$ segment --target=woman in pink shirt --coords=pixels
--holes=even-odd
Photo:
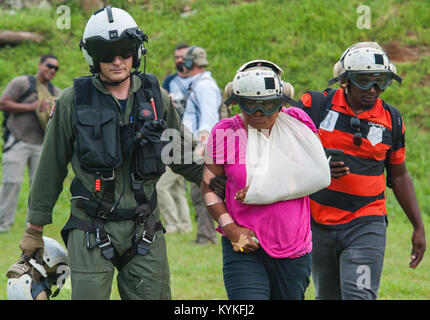
[[[232,85],[234,91],[232,96],[243,112],[231,118],[223,119],[213,129],[207,143],[205,167],[202,185],[202,194],[207,207],[212,216],[219,224],[217,230],[222,234],[223,266],[224,282],[229,299],[303,299],[310,278],[312,241],[310,226],[310,216],[309,201],[307,197],[261,205],[251,205],[243,203],[248,189],[246,185],[247,177],[246,155],[249,127],[270,133],[281,111],[301,121],[315,133],[316,129],[312,121],[303,110],[294,107],[286,108],[282,107],[283,100],[282,84],[285,92],[289,85],[281,82],[280,77],[282,70],[274,64],[265,60],[254,60],[241,67],[236,75]],[[226,178],[225,202],[209,188],[210,178],[224,174]]]

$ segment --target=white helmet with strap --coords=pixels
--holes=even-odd
[[[55,239],[43,236],[44,244],[43,264],[38,263],[32,258],[28,263],[21,259],[17,262],[9,267],[6,276],[9,278],[7,284],[7,296],[8,300],[48,300],[50,296],[55,297],[64,285],[66,280],[70,274],[70,270],[67,264],[67,252]],[[58,288],[51,296],[51,288],[55,284]]]
[[[267,60],[253,60],[244,64],[238,69],[233,81],[227,84],[225,90],[225,95],[227,99],[225,102],[226,105],[230,105],[240,97],[259,101],[281,98],[293,105],[297,103],[292,99],[294,96],[294,89],[292,85],[281,80],[282,69],[274,63]]]
[[[146,50],[143,43],[148,41],[148,36],[142,31],[138,27],[135,21],[129,13],[119,8],[113,8],[108,6],[95,12],[90,18],[87,23],[84,31],[83,38],[79,44],[82,50],[85,59],[89,65],[92,73],[96,73],[100,71],[99,64],[104,59],[108,60],[113,58],[118,55],[122,56],[132,52],[133,56],[133,68],[139,68],[141,56],[145,54]]]
[[[338,81],[342,84],[345,84],[347,80],[347,76],[348,72],[368,73],[372,73],[376,72],[381,73],[389,73],[391,77],[401,83],[402,79],[395,73],[397,68],[389,61],[388,57],[379,44],[375,42],[359,42],[349,47],[342,55],[339,61],[334,65],[333,72],[334,77],[328,81],[330,85]]]

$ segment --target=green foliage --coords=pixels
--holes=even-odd
[[[356,10],[362,1],[272,0],[248,1],[232,0],[110,0],[109,5],[126,8],[149,37],[146,71],[153,73],[161,80],[168,74],[174,72],[173,48],[181,42],[202,46],[207,52],[210,70],[221,88],[231,81],[237,69],[245,62],[258,58],[271,60],[284,69],[283,80],[294,84],[297,99],[307,90],[324,89],[332,75],[332,67],[346,48],[357,41],[374,40],[391,49],[393,43],[419,52],[417,56],[406,54],[403,60],[395,63],[404,80],[401,86],[395,83],[383,93],[382,98],[399,108],[403,113],[406,125],[407,165],[414,183],[420,207],[428,225],[430,208],[429,165],[430,150],[427,146],[430,133],[429,89],[430,73],[430,2],[417,0],[404,1],[398,0],[368,2],[371,12],[371,29],[359,29],[356,25],[359,14]],[[71,9],[71,29],[57,29],[58,14],[55,6],[48,10],[23,10],[12,12],[0,10],[0,30],[25,30],[42,34],[45,38],[41,44],[30,43],[0,47],[0,92],[16,75],[36,73],[39,57],[47,52],[58,56],[61,68],[54,82],[61,88],[70,87],[73,78],[90,74],[78,46],[89,15],[85,13],[73,2],[67,2]],[[196,237],[194,233],[186,235],[167,235],[173,299],[226,299],[225,291],[223,287],[220,245],[198,247],[189,243]],[[385,267],[381,283],[380,299],[429,299],[428,289],[430,277],[428,259],[415,271],[410,271],[407,266],[412,230],[391,191],[387,191],[387,208],[390,216]],[[19,256],[18,243],[24,231],[26,206],[29,186],[27,178],[21,191],[15,225],[9,234],[0,234],[0,299],[5,299],[6,270]],[[46,228],[46,234],[61,241],[59,233],[69,214],[69,186],[71,176],[64,182],[64,190],[54,210],[54,223]],[[65,289],[59,298],[70,299],[70,292]],[[313,299],[312,284],[306,294],[306,299]],[[111,298],[120,299],[115,286]]]

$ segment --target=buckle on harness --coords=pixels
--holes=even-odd
[[[151,211],[150,207],[148,203],[145,203],[140,205],[136,208],[136,212],[138,213],[136,220],[137,224],[140,225],[144,225],[146,219],[148,215]]]
[[[151,238],[147,237],[146,232],[147,231],[144,231],[140,239],[137,240],[137,251],[138,255],[145,255],[149,252],[150,248],[150,245],[154,242],[155,238],[155,233]]]
[[[144,230],[142,234],[142,235],[141,239],[149,244],[152,244],[155,240],[155,233],[153,236],[147,237],[146,232],[146,230]]]
[[[104,239],[100,239],[99,234],[99,230],[97,227],[96,232],[96,243],[102,252],[103,256],[107,259],[109,260],[113,258],[114,258],[114,249],[111,242],[110,236],[107,233],[106,236]]]
[[[98,227],[96,230],[96,245],[100,246],[99,247],[99,248],[103,248],[111,244],[111,240],[109,234],[106,234],[106,237],[104,239],[100,239],[100,230]]]
[[[107,177],[105,177],[102,173],[101,177],[103,181],[111,181],[115,179],[115,172],[113,169],[111,172],[111,176]]]
[[[86,231],[85,234],[86,232],[86,245],[87,249],[92,249],[96,247],[97,246],[97,242],[95,245],[91,246],[90,243],[90,232]]]
[[[110,236],[107,234],[105,235],[107,236],[102,239],[100,237],[100,228],[96,228],[96,241],[95,245],[91,246],[90,243],[90,239],[89,232],[86,232],[86,245],[87,249],[92,249],[98,246],[102,252],[103,256],[107,259],[109,260],[113,258],[114,256],[114,249],[112,245]]]

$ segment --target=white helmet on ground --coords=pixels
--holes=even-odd
[[[139,68],[141,56],[147,53],[143,43],[149,41],[147,36],[138,26],[130,14],[121,9],[108,6],[95,12],[88,21],[84,31],[83,38],[79,44],[82,50],[85,59],[89,65],[92,73],[97,73],[100,71],[99,62],[111,62],[117,56],[128,57],[133,56],[133,66],[135,69]]]
[[[10,266],[6,275],[9,278],[7,284],[7,296],[8,300],[43,300],[48,299],[51,295],[51,286],[55,284],[58,288],[51,297],[55,297],[64,285],[66,280],[70,274],[70,270],[67,264],[67,251],[54,239],[47,237],[43,237],[44,245],[43,264],[38,263],[32,258],[27,264],[22,258],[16,263]]]

